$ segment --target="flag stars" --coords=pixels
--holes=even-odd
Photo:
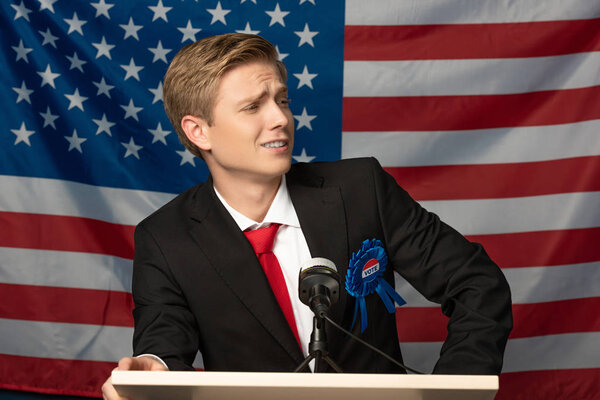
[[[82,111],[84,111],[83,102],[87,100],[88,98],[89,97],[80,96],[79,91],[77,87],[72,95],[65,94],[65,96],[69,101],[68,111],[75,107],[79,108]]]
[[[312,128],[311,121],[316,118],[316,115],[308,115],[306,108],[304,106],[302,113],[299,115],[294,115],[294,117],[298,122],[298,126],[297,124],[296,130],[298,130],[304,127],[305,127],[312,131]]]
[[[105,82],[105,78],[103,76],[100,82],[92,82],[98,89],[97,96],[98,96],[102,94],[106,95],[110,100],[111,97],[109,91],[115,87],[113,85],[109,85]]]
[[[298,74],[297,73],[293,74],[299,81],[297,88],[298,89],[306,85],[307,86],[311,89],[313,89],[312,83],[312,79],[313,79],[319,74],[313,74],[309,73],[306,64],[303,69],[302,73]]]
[[[130,79],[128,78],[133,77],[135,80],[140,81],[139,74],[139,72],[145,67],[141,66],[137,66],[134,62],[134,60],[132,56],[128,65],[120,65],[126,72],[124,79],[125,80]]]
[[[31,101],[30,96],[34,91],[35,90],[31,90],[26,87],[25,81],[22,81],[22,84],[20,88],[14,87],[12,88],[18,95],[16,102],[17,104],[22,101],[24,100],[31,105]]]
[[[279,23],[281,26],[285,27],[284,17],[288,15],[291,12],[287,11],[282,11],[280,8],[278,3],[277,3],[274,10],[272,11],[265,11],[271,18],[271,20],[269,24],[269,27],[275,24],[275,23]]]
[[[130,101],[128,105],[120,105],[120,106],[125,112],[124,120],[130,117],[134,119],[139,122],[138,116],[137,114],[144,108],[140,107],[135,107],[135,106],[132,99],[130,99]]]
[[[158,19],[162,19],[166,22],[168,22],[167,16],[166,14],[173,8],[171,7],[167,7],[163,6],[162,0],[159,0],[156,6],[148,6],[149,9],[154,13],[152,21],[153,22]]]
[[[107,44],[107,43],[104,36],[103,35],[100,43],[92,43],[93,46],[97,49],[97,53],[95,58],[97,59],[103,56],[107,57],[108,59],[112,59],[111,56],[110,52],[115,46],[116,45]]]
[[[61,75],[57,73],[53,73],[50,68],[50,66],[48,63],[46,70],[42,72],[37,72],[38,76],[39,74],[42,79],[41,86],[42,87],[47,84],[51,86],[52,88],[56,89],[55,83],[54,80]]]
[[[157,102],[158,101],[162,101],[163,99],[163,85],[160,81],[156,89],[150,88],[149,90],[154,96],[152,103],[153,104]]]
[[[84,72],[82,66],[88,62],[78,58],[77,52],[74,52],[73,56],[72,57],[66,56],[70,63],[70,67],[69,70],[76,69],[83,73]]]
[[[120,24],[119,26],[123,29],[125,30],[124,38],[122,39],[127,39],[128,37],[132,37],[139,41],[138,32],[143,26],[141,25],[135,25],[132,18],[130,16],[128,24]]]
[[[317,4],[315,2],[315,0],[300,0],[299,4],[301,5],[302,4],[306,2],[309,2],[313,4],[313,5]]]
[[[150,129],[148,130],[153,136],[152,144],[158,141],[166,145],[166,136],[170,134],[172,132],[171,131],[163,129],[161,124],[159,121],[156,129]]]
[[[38,31],[42,36],[44,39],[42,43],[42,46],[49,44],[55,48],[57,48],[56,44],[55,42],[59,39],[51,33],[49,28],[47,28],[46,32]]]
[[[181,151],[176,151],[178,155],[182,156],[181,157],[180,166],[181,166],[188,163],[195,167],[195,156],[186,149],[185,149]]]
[[[96,11],[95,17],[98,18],[99,16],[103,16],[110,20],[109,10],[113,7],[114,7],[114,4],[106,4],[105,0],[101,0],[97,3],[91,3],[90,5],[94,7]]]
[[[110,130],[115,124],[115,123],[108,121],[105,114],[104,112],[101,119],[92,119],[92,120],[98,127],[96,134],[97,135],[103,132],[105,132],[108,136],[112,136],[112,134]]]
[[[261,32],[257,30],[252,30],[249,22],[247,22],[244,30],[236,30],[237,33],[241,33],[258,35]]]
[[[13,20],[17,20],[19,18],[24,18],[25,20],[29,22],[30,21],[29,17],[29,13],[33,12],[30,9],[26,8],[23,1],[21,1],[21,2],[18,6],[14,4],[11,4],[11,6],[15,11],[15,16]]]
[[[23,121],[19,129],[11,129],[11,132],[16,135],[16,138],[14,144],[15,145],[22,142],[28,145],[28,146],[32,146],[28,138],[36,132],[31,130],[31,131],[26,129],[25,121],[24,123]]]
[[[186,40],[190,40],[191,42],[195,42],[196,40],[196,34],[201,31],[201,28],[194,28],[191,23],[191,20],[188,19],[187,25],[184,27],[177,28],[183,35],[181,42],[182,43],[186,41]]]
[[[39,11],[41,11],[45,9],[48,9],[51,13],[55,13],[55,12],[53,5],[59,0],[39,0],[40,4],[40,8]]]
[[[65,139],[69,142],[69,146],[68,150],[69,152],[75,149],[81,153],[82,153],[82,151],[81,144],[85,142],[88,138],[82,138],[78,137],[76,129],[74,129],[73,132],[72,136],[64,136]]]
[[[293,159],[298,162],[310,162],[317,157],[313,156],[308,156],[305,148],[303,148],[300,155],[296,156],[292,156]]]
[[[278,47],[278,45],[275,46],[278,55],[278,59],[279,61],[283,61],[289,54],[290,53],[281,53]]]
[[[153,53],[154,57],[153,58],[153,63],[159,60],[164,61],[162,62],[168,63],[167,60],[166,56],[170,51],[171,53],[172,49],[167,49],[163,48],[161,41],[159,40],[156,48],[149,48],[148,50]]]
[[[126,149],[126,151],[124,155],[124,159],[131,155],[133,155],[135,158],[140,159],[139,154],[138,155],[139,150],[143,148],[143,146],[137,145],[135,143],[133,139],[133,137],[131,137],[129,142],[128,143],[122,142],[121,143]]]
[[[313,38],[320,32],[314,31],[310,31],[307,23],[306,23],[303,31],[294,31],[295,34],[300,37],[300,40],[298,46],[299,47],[306,43],[307,44],[308,44],[312,47],[314,47]]]
[[[50,106],[47,106],[47,109],[45,113],[39,113],[42,118],[44,119],[43,128],[44,128],[49,125],[54,129],[56,130],[55,121],[55,120],[59,118],[59,116],[57,115],[53,115],[50,110]]]
[[[75,31],[79,33],[83,36],[82,26],[88,22],[84,20],[79,20],[78,16],[77,15],[75,11],[72,19],[64,19],[64,20],[69,26],[69,28],[67,34],[70,34]]]
[[[221,22],[225,25],[227,25],[226,18],[225,18],[227,14],[231,12],[231,10],[225,9],[223,9],[220,3],[220,1],[219,0],[215,9],[208,9],[205,11],[209,12],[212,16],[211,25],[218,21]]]
[[[12,48],[17,54],[15,62],[20,60],[21,59],[25,60],[26,63],[30,63],[29,62],[27,54],[34,50],[31,48],[25,48],[22,40],[21,38],[18,46],[11,46]]]

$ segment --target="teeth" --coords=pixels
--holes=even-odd
[[[264,144],[263,143],[263,147],[270,148],[278,148],[282,147],[286,145],[286,142],[282,141],[273,141],[275,142],[271,142]]]

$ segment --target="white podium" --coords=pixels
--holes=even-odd
[[[160,399],[177,400],[207,399],[214,400],[313,400],[317,399],[368,400],[492,400],[498,389],[498,377],[487,375],[409,375],[387,374],[337,374],[220,372],[174,372],[112,371],[112,382],[119,393],[134,400],[156,400]]]

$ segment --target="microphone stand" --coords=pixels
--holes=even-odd
[[[322,361],[326,362],[334,370],[339,373],[343,373],[342,369],[329,357],[328,346],[325,328],[324,319],[315,315],[313,318],[313,329],[308,347],[309,353],[303,362],[293,372],[299,372],[306,369],[310,361],[315,360],[314,372],[322,372]]]

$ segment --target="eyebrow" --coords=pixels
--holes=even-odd
[[[241,105],[254,102],[262,99],[267,96],[268,93],[267,90],[263,90],[260,94],[251,96],[250,96],[240,101],[236,104]],[[285,94],[287,94],[289,90],[287,86],[288,85],[283,85],[277,90],[276,95]]]

